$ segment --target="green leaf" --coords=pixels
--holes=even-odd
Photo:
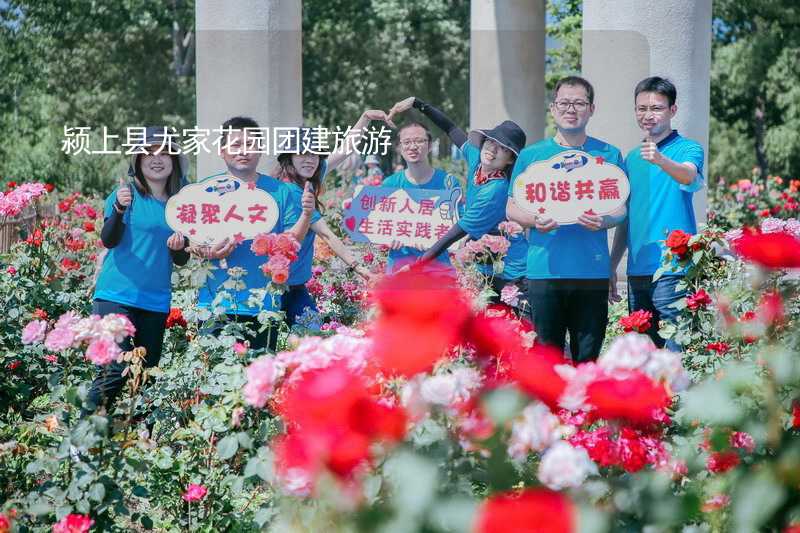
[[[221,460],[226,460],[232,458],[238,450],[239,446],[239,442],[236,435],[229,435],[221,439],[217,444],[217,454]]]
[[[132,492],[135,496],[144,498],[148,498],[149,496],[149,491],[144,487],[140,485],[138,485],[133,488]]]
[[[102,502],[105,497],[106,491],[105,486],[101,483],[94,483],[90,488],[88,492],[88,497],[92,500],[99,503]]]
[[[145,515],[141,515],[140,522],[144,528],[149,530],[153,528],[154,524],[152,520],[149,516]]]
[[[520,412],[525,404],[525,399],[519,391],[513,388],[504,388],[493,391],[484,398],[484,406],[488,415],[497,426],[501,426],[515,418]]]
[[[413,517],[421,514],[433,502],[435,492],[438,486],[438,472],[435,464],[422,456],[408,452],[400,452],[386,461],[384,471],[388,482],[392,486],[398,513],[401,516]]]
[[[687,423],[693,420],[699,420],[708,424],[735,424],[743,414],[741,407],[737,404],[730,390],[722,383],[711,381],[707,381],[681,394],[682,407],[676,415]]]
[[[732,505],[733,520],[736,533],[748,533],[761,530],[761,526],[769,519],[772,514],[785,501],[786,495],[784,488],[774,478],[771,471],[763,470],[755,474],[751,474],[740,482],[734,494]]]

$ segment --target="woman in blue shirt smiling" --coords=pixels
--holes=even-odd
[[[143,152],[133,155],[131,163],[132,183],[120,178],[119,187],[106,199],[104,224],[101,233],[101,240],[108,251],[103,261],[96,283],[92,313],[102,316],[113,313],[126,315],[136,329],[134,336],[126,338],[120,345],[123,351],[129,351],[136,347],[142,347],[146,350],[145,367],[155,367],[160,359],[166,323],[171,301],[171,276],[173,263],[184,266],[190,256],[184,249],[186,240],[181,234],[173,232],[166,223],[165,210],[167,200],[178,192],[184,183],[188,162],[184,156],[168,154],[168,144],[164,140],[164,128],[148,127],[145,131],[146,140]],[[91,409],[101,406],[110,407],[126,382],[125,364],[114,362],[101,368],[89,391],[88,398]],[[177,147],[173,145],[171,150],[177,154]]]
[[[422,261],[428,261],[438,256],[455,242],[467,235],[472,239],[476,240],[487,234],[499,234],[498,225],[506,220],[505,209],[509,176],[520,150],[524,147],[526,140],[525,132],[513,121],[508,120],[490,130],[475,130],[468,134],[456,125],[440,110],[415,97],[410,97],[394,105],[389,114],[389,118],[413,107],[419,110],[447,134],[455,146],[459,147],[468,163],[466,199],[466,207],[459,221],[436,243],[422,255]],[[509,237],[510,245],[504,261],[504,269],[497,275],[493,275],[491,266],[481,266],[481,270],[491,277],[491,285],[496,294],[493,300],[498,302],[500,292],[509,283],[516,284],[524,278],[527,253],[527,243],[525,237],[521,234]]]
[[[337,256],[341,258],[349,268],[365,279],[369,279],[371,274],[367,269],[357,263],[356,259],[344,243],[332,231],[321,215],[319,199],[323,188],[322,184],[328,168],[326,156],[301,149],[298,138],[313,137],[312,130],[308,128],[299,128],[298,136],[291,136],[291,146],[283,153],[278,156],[279,170],[276,177],[288,185],[290,192],[290,200],[300,206],[303,190],[307,182],[311,184],[315,197],[316,209],[312,212],[310,230],[303,239],[297,258],[290,266],[287,292],[282,295],[281,303],[287,325],[291,328],[308,308],[312,313],[317,311],[316,303],[304,285],[311,279],[315,237],[319,236],[327,243]],[[317,328],[320,324],[311,324]]]

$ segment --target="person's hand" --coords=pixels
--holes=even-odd
[[[657,144],[653,142],[652,138],[648,135],[641,145],[641,156],[644,160],[657,165],[660,165],[664,158],[660,151],[658,149]]]
[[[131,205],[132,200],[132,196],[130,188],[125,178],[120,176],[119,182],[119,186],[117,190],[116,197],[116,202],[124,208],[126,208]]]
[[[554,230],[558,227],[558,223],[554,220],[550,218],[537,218],[534,226],[538,231],[542,233],[546,233]]]
[[[393,121],[391,120],[391,116],[382,110],[366,110],[361,116],[371,121],[382,121],[391,127],[396,129],[397,127]]]
[[[194,248],[196,254],[205,259],[221,259],[227,257],[232,252],[236,245],[236,241],[226,238],[211,246],[207,245]]]
[[[398,250],[404,246],[399,240],[394,240],[390,243],[389,248],[392,250]]]
[[[171,250],[175,251],[179,251],[184,249],[185,242],[184,237],[180,232],[175,232],[167,239],[167,247]]]
[[[387,120],[391,121],[395,115],[406,111],[410,109],[413,105],[416,97],[412,96],[407,98],[396,103],[390,110]]]
[[[622,298],[618,291],[617,285],[618,279],[616,272],[613,272],[609,279],[609,289],[608,300],[609,304],[613,304],[622,300]]]
[[[306,181],[301,199],[301,206],[303,214],[310,215],[312,214],[315,207],[315,196],[310,182]]]
[[[577,223],[587,229],[592,231],[596,231],[602,228],[603,221],[602,217],[593,213],[585,212],[577,219]]]

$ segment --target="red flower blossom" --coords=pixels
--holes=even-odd
[[[36,319],[41,320],[47,320],[49,317],[48,313],[44,310],[40,308],[36,308],[33,313],[33,317]]]
[[[639,310],[619,319],[619,323],[623,328],[625,332],[632,332],[645,333],[651,326],[652,312],[644,310]]]
[[[37,247],[41,246],[43,242],[43,234],[41,230],[37,228],[26,238],[25,242],[29,245]]]
[[[764,234],[757,234],[745,233],[732,244],[736,253],[743,259],[769,269],[792,268],[800,268],[800,240],[787,232],[775,232]]]
[[[638,371],[633,371],[622,377],[603,377],[595,380],[587,386],[587,404],[594,406],[597,417],[609,420],[614,419],[626,420],[632,423],[645,425],[662,420],[664,415],[664,410],[670,405],[671,400],[664,386],[655,382],[648,376]]]
[[[792,429],[800,429],[800,401],[794,400],[792,407]]]
[[[13,371],[19,367],[22,363],[20,360],[16,359],[8,363],[6,367],[9,371]]]
[[[68,272],[80,269],[81,266],[79,262],[70,258],[65,257],[60,261],[60,265],[63,270]]]
[[[475,533],[571,533],[576,530],[575,509],[573,503],[563,494],[543,488],[527,489],[519,493],[509,492],[494,495],[482,503],[477,513],[474,529]]]
[[[46,183],[45,186],[46,191],[49,193],[53,192],[55,189],[55,185],[51,183]]]
[[[691,295],[687,296],[686,300],[687,304],[687,308],[692,311],[696,311],[706,307],[713,302],[712,301],[710,296],[703,288]]]
[[[638,472],[648,464],[647,447],[640,439],[638,434],[633,430],[629,428],[622,428],[617,443],[619,454],[620,463],[624,470],[630,473]]]
[[[374,326],[375,353],[381,366],[387,373],[411,376],[430,369],[447,351],[461,340],[463,332],[471,317],[470,306],[463,293],[452,285],[452,279],[445,276],[435,276],[414,269],[394,276],[384,278],[374,290],[373,296],[380,310],[380,316]]]
[[[769,326],[777,326],[782,324],[786,321],[783,301],[780,294],[776,292],[769,292],[762,295],[756,314],[764,325]]]
[[[95,231],[95,226],[93,222],[88,220],[82,224],[83,229],[87,232],[91,232]]]
[[[171,308],[166,321],[166,328],[172,328],[178,326],[185,328],[187,327],[187,322],[183,316],[180,308]]]
[[[557,409],[558,399],[563,393],[567,382],[555,371],[555,366],[568,363],[561,352],[554,348],[547,346],[537,346],[528,351],[520,350],[513,355],[510,361],[510,374],[523,391],[545,403],[553,409]]]
[[[710,473],[723,473],[728,471],[737,466],[741,461],[739,454],[737,452],[729,450],[730,451],[715,452],[710,455],[707,462],[707,468]]]
[[[9,533],[11,530],[11,522],[10,518],[5,515],[4,513],[0,513],[0,533]]]
[[[666,245],[674,255],[676,255],[680,260],[684,260],[689,252],[688,243],[692,235],[680,230],[673,230],[668,236],[666,240]]]
[[[87,533],[95,522],[88,515],[70,514],[63,518],[57,523],[53,525],[52,533]]]
[[[730,348],[730,345],[721,341],[713,342],[706,345],[707,350],[716,352],[720,356],[728,352]]]
[[[183,499],[188,502],[194,502],[199,501],[205,498],[208,492],[207,488],[203,485],[199,484],[190,483],[187,487],[185,492],[182,496]]]

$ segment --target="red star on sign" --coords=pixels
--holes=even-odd
[[[245,240],[244,237],[241,232],[234,234],[234,240],[236,244],[239,244]]]
[[[248,189],[251,190],[255,190],[256,188],[256,183],[254,182],[249,182],[247,185]]]
[[[539,213],[542,214],[546,212],[546,209],[542,207],[541,206],[538,210]]]
[[[600,156],[595,157],[595,160],[598,165],[603,165],[605,161],[604,157]]]
[[[595,215],[596,213],[592,210],[594,209],[590,209],[586,211],[583,213],[590,215]]]
[[[194,229],[190,229],[189,232],[190,235],[194,235],[196,234],[196,230]]]

